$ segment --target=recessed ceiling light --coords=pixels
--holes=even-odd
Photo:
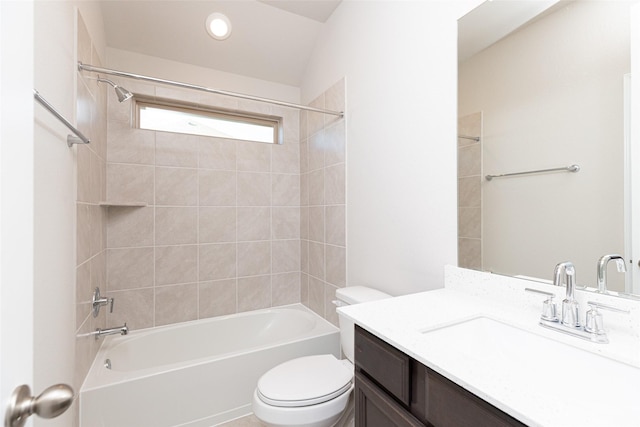
[[[221,13],[216,12],[209,15],[206,21],[206,27],[207,31],[214,39],[219,40],[224,40],[230,36],[232,27],[230,21],[227,16]]]

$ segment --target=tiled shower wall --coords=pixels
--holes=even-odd
[[[92,141],[89,145],[76,144],[77,162],[77,218],[76,249],[77,257],[76,280],[76,368],[74,389],[79,390],[101,343],[85,334],[99,328],[104,328],[106,324],[105,309],[101,310],[100,315],[94,319],[91,313],[91,302],[93,291],[98,286],[104,294],[106,286],[106,210],[98,204],[105,198],[106,150],[107,91],[105,86],[97,84],[95,79],[77,72],[77,99],[76,112],[78,128]],[[77,14],[77,53],[79,61],[100,66],[101,61],[92,42],[82,17]]]
[[[478,270],[482,268],[482,195],[481,191],[482,175],[482,139],[478,142],[458,137],[458,266]],[[482,113],[480,112],[458,118],[458,134],[476,137],[482,137]]]
[[[345,220],[346,194],[345,175],[346,135],[344,118],[312,112],[302,112],[300,129],[301,135],[300,153],[301,211],[300,233],[301,237],[301,269],[302,273],[301,288],[302,301],[317,313],[337,325],[336,307],[332,304],[337,288],[346,286],[346,253]],[[343,79],[331,87],[312,102],[311,106],[336,111],[345,111],[345,83]]]
[[[107,252],[107,284],[109,296],[116,298],[114,312],[107,317],[109,325],[119,325],[126,322],[133,330],[293,303],[300,301],[300,234],[299,111],[233,98],[122,81],[122,85],[139,94],[209,106],[275,115],[284,117],[284,144],[280,145],[134,129],[131,125],[131,101],[120,104],[115,97],[109,97],[107,173],[107,200],[114,205],[136,202],[145,203],[143,207],[109,206],[108,211]]]

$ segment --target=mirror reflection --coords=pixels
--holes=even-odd
[[[497,8],[535,2],[487,2],[460,20],[459,97],[458,181],[459,229],[459,266],[513,276],[524,276],[551,280],[554,266],[561,261],[572,261],[576,267],[578,284],[595,288],[598,259],[605,254],[621,254],[629,267],[625,225],[625,142],[628,137],[625,127],[630,79],[630,2],[582,1],[546,2],[545,10],[530,11],[526,23],[505,35],[485,35],[489,26],[483,18],[492,7],[491,16],[498,16]],[[609,262],[607,270],[608,289],[629,293],[633,290],[632,269],[619,273],[616,262]],[[565,169],[540,173],[519,174],[525,172],[569,167],[578,164],[579,171],[571,173]],[[485,37],[490,45],[468,47],[463,40],[477,41]],[[485,179],[486,175],[513,174],[517,175]]]

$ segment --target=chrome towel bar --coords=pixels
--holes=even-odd
[[[89,144],[90,140],[75,127],[63,116],[45,99],[40,95],[38,91],[34,89],[33,91],[35,100],[39,102],[46,109],[66,126],[72,132],[77,136],[69,135],[67,137],[67,145],[70,147],[75,144]]]
[[[580,171],[580,165],[574,164],[569,166],[556,168],[545,169],[528,171],[512,173],[493,175],[486,175],[485,178],[487,181],[491,181],[493,178],[497,178],[513,176],[532,174],[551,172],[560,171],[572,172],[574,173]]]

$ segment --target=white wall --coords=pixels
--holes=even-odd
[[[457,19],[481,2],[407,1],[355,1],[345,0],[336,10],[323,29],[303,80],[302,100],[308,102],[340,78],[346,76],[347,170],[347,285],[368,285],[397,295],[443,287],[443,265],[457,263],[456,176],[456,115]]]
[[[210,88],[247,94],[254,96],[270,98],[288,102],[298,103],[300,98],[300,90],[296,87],[243,76],[165,59],[113,48],[107,48],[106,67],[131,73],[209,87]],[[126,88],[125,78],[121,83]]]
[[[555,263],[570,260],[576,264],[579,283],[595,285],[595,266],[599,257],[607,253],[622,253],[624,249],[623,228],[623,75],[629,72],[629,35],[628,4],[624,2],[575,2],[511,35],[460,65],[459,116],[483,111],[483,174],[496,174],[550,168],[578,164],[582,169],[576,174],[562,173],[483,181],[483,269],[508,274],[521,274],[550,279]],[[611,268],[609,276],[610,286],[617,290],[623,290],[622,277]]]

